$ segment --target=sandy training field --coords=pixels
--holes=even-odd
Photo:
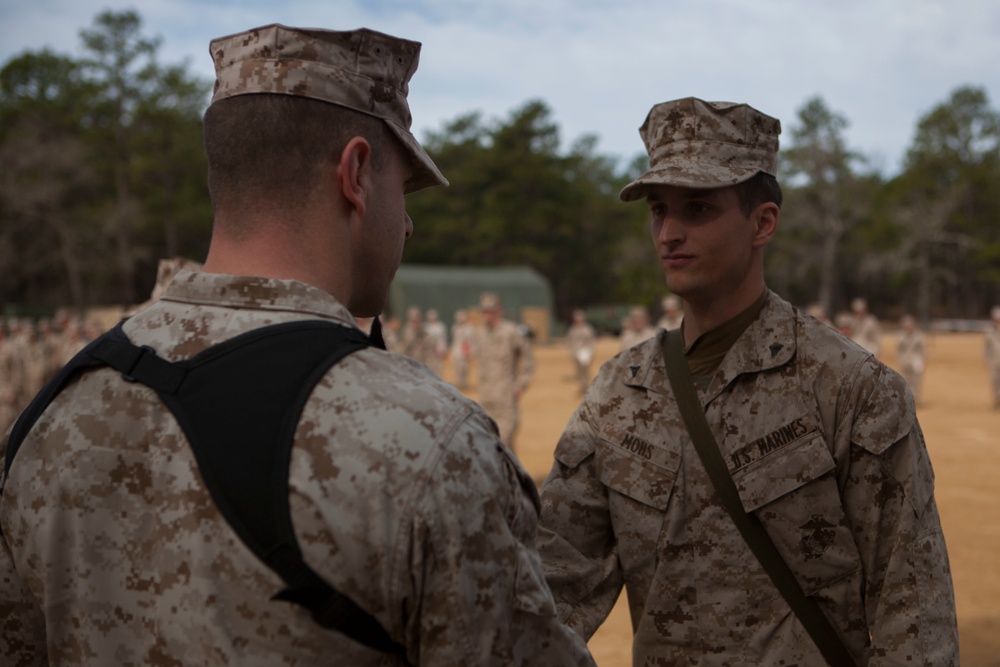
[[[936,474],[936,496],[948,545],[956,593],[963,667],[1000,667],[1000,412],[991,409],[988,378],[983,358],[982,334],[932,334],[928,336],[929,362],[925,378],[923,403],[918,412]],[[556,343],[536,348],[537,376],[522,402],[522,424],[517,439],[517,452],[530,474],[542,480],[550,468],[555,444],[578,401],[568,352]],[[612,614],[589,644],[599,667],[630,667],[631,630],[624,594]],[[619,350],[615,339],[602,339],[598,345],[594,368]],[[895,338],[886,336],[883,346],[885,363],[894,364]],[[475,383],[467,395],[476,398]],[[445,380],[453,379],[446,364]]]

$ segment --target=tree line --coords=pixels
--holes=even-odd
[[[213,83],[193,76],[186,65],[163,65],[156,59],[161,40],[145,36],[139,13],[104,11],[80,34],[83,57],[72,58],[46,50],[24,52],[8,60],[0,70],[0,306],[6,309],[136,304],[149,297],[160,257],[205,258],[212,223],[201,141],[201,119]],[[790,123],[786,120],[778,169],[785,193],[781,228],[766,256],[769,285],[797,304],[817,303],[832,315],[860,295],[882,316],[981,318],[1000,300],[1000,117],[983,88],[965,84],[920,117],[900,174],[887,178],[844,139],[849,120],[818,97],[807,100]],[[644,154],[625,165],[597,151],[597,135],[583,136],[564,149],[557,124],[544,100],[529,100],[502,119],[485,119],[478,111],[460,115],[421,140],[452,185],[418,192],[407,199],[416,230],[405,251],[404,262],[467,266],[529,265],[552,281],[558,317],[566,320],[572,308],[615,303],[656,305],[665,288],[648,232],[648,215],[643,206],[620,204],[616,192],[647,167]]]

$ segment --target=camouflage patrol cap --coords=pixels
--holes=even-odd
[[[278,24],[271,24],[213,40],[209,46],[217,75],[212,102],[243,94],[280,94],[305,97],[338,105],[382,119],[410,154],[415,172],[406,190],[411,192],[435,185],[449,185],[447,181],[410,131],[411,116],[407,101],[408,83],[418,66],[420,44],[364,28],[351,31],[294,28]]]
[[[485,311],[493,311],[499,309],[501,306],[501,302],[500,298],[496,293],[490,292],[483,292],[480,296],[480,310]]]
[[[744,181],[762,171],[776,177],[780,122],[748,105],[725,102],[709,102],[691,97],[658,104],[652,108],[639,131],[649,155],[650,169],[622,190],[619,196],[622,201],[633,201],[646,195],[647,186],[660,184],[694,188],[713,188],[730,186]]]

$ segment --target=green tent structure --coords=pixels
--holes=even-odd
[[[530,327],[536,342],[547,342],[551,334],[554,298],[551,286],[546,278],[532,268],[525,266],[495,267],[463,267],[402,264],[398,270],[391,288],[385,318],[392,317],[404,321],[408,307],[417,306],[424,312],[432,308],[437,310],[441,320],[450,328],[454,321],[454,313],[460,309],[468,310],[472,318],[477,321],[480,293],[487,291],[500,295],[506,318]]]

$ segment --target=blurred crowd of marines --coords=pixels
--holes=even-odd
[[[12,317],[0,320],[0,427],[4,432],[50,377],[105,328],[100,322],[76,316],[64,309],[49,318]],[[407,308],[405,322],[392,317],[385,322],[383,333],[388,349],[424,363],[441,378],[446,360],[451,362],[454,384],[463,392],[471,389],[470,373],[478,357],[493,358],[502,350],[476,345],[483,325],[476,305],[456,311],[450,330],[434,307],[424,310],[415,305]],[[907,314],[900,318],[895,361],[920,405],[923,377],[927,362],[927,345],[925,336],[914,317]],[[815,304],[806,311],[838,330],[877,356],[881,354],[882,322],[869,311],[865,299],[855,298],[850,311],[840,312],[832,320]],[[680,301],[672,294],[661,300],[661,315],[654,327],[650,323],[649,311],[643,306],[632,306],[620,325],[619,348],[625,350],[654,336],[657,329],[671,330],[679,327],[683,317]],[[585,311],[577,309],[566,333],[566,341],[576,370],[578,386],[581,394],[589,384],[597,332],[587,321]],[[984,337],[984,358],[991,381],[991,405],[1000,410],[1000,306],[991,310],[991,320]],[[532,332],[522,325],[516,329],[530,348]],[[153,298],[174,275],[159,276]],[[525,376],[524,387],[530,382],[532,376]],[[161,262],[161,273],[170,259]],[[514,368],[515,377],[522,370]],[[486,293],[487,300],[495,297]]]

